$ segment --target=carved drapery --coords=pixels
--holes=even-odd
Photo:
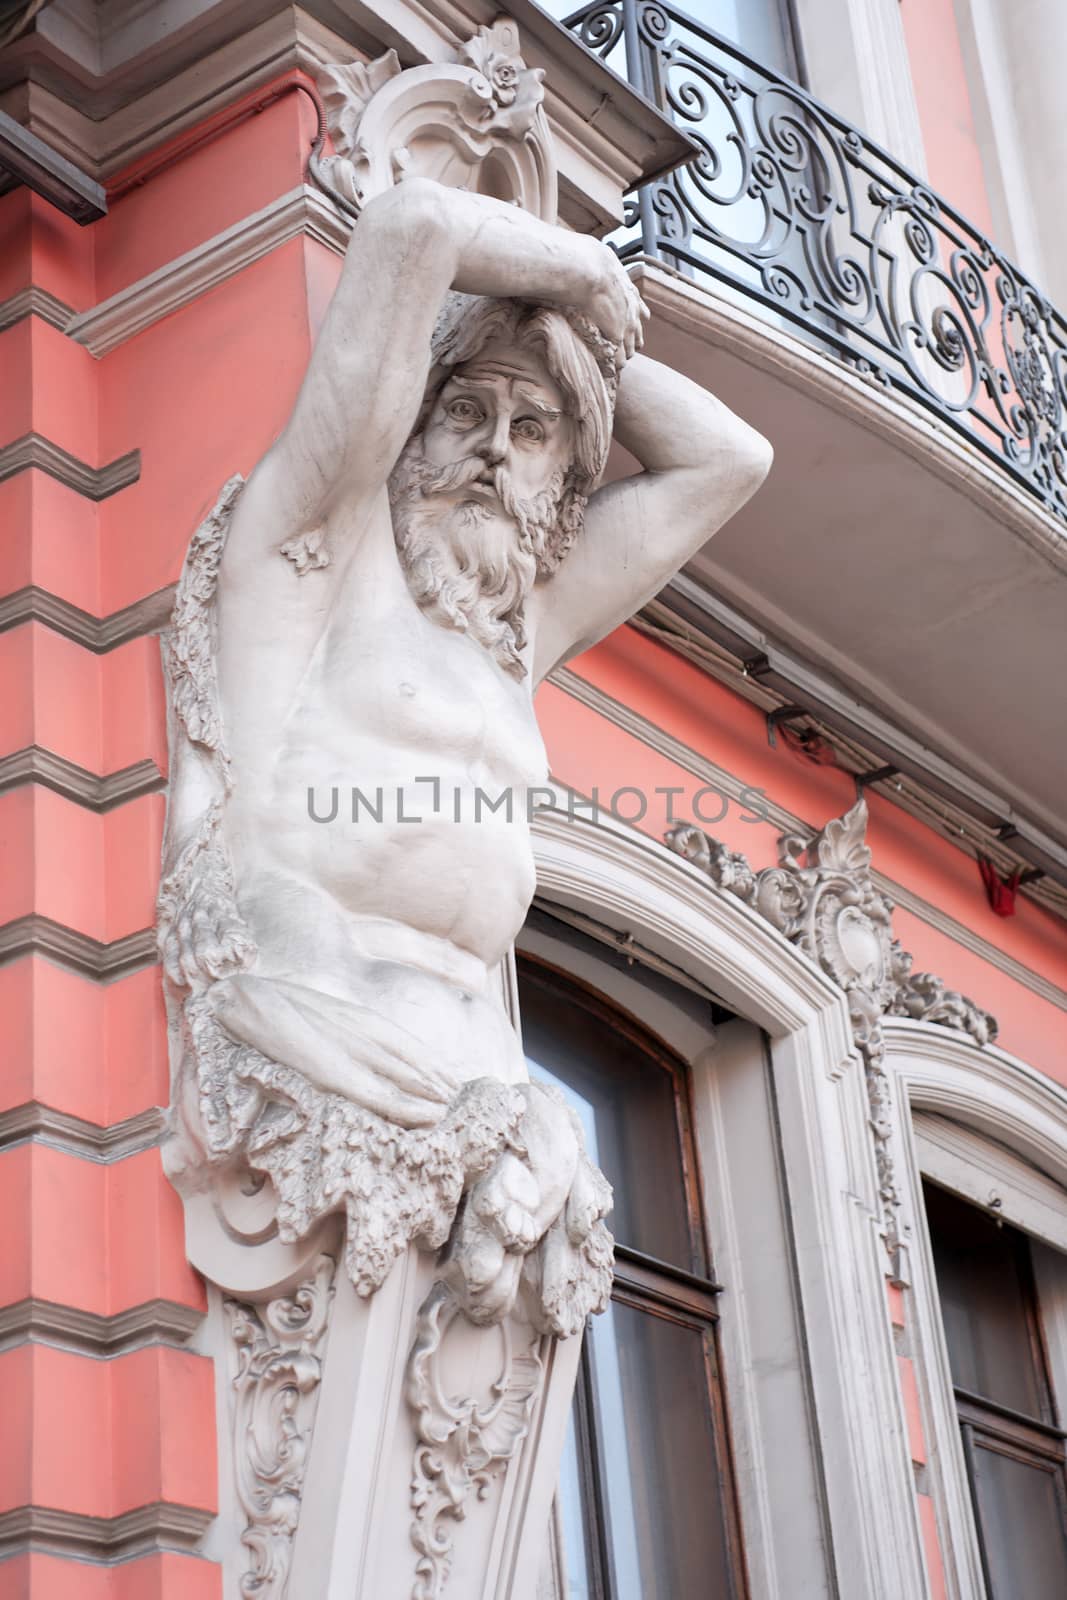
[[[912,973],[912,957],[892,935],[892,902],[876,888],[871,875],[871,852],[865,841],[868,812],[862,797],[843,817],[831,821],[810,843],[791,835],[779,840],[779,866],[754,871],[743,854],[734,852],[696,827],[678,824],[665,835],[669,847],[704,871],[716,886],[743,901],[818,964],[846,994],[855,1043],[864,1064],[887,1247],[900,1270],[899,1198],[892,1155],[889,1081],[884,1064],[883,1016],[901,1016],[961,1029],[982,1046],[996,1040],[996,1019],[930,973]]]
[[[231,1300],[225,1303],[239,1368],[234,1379],[233,1437],[238,1497],[248,1522],[241,1537],[252,1561],[241,1579],[241,1594],[248,1600],[286,1600],[292,1545],[299,1518],[306,1462],[314,1425],[327,1336],[335,1266],[333,1258],[322,1255],[313,1273],[294,1293],[258,1307]]]

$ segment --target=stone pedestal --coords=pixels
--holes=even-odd
[[[242,1591],[273,1599],[351,1600],[354,1595],[417,1600],[533,1600],[544,1553],[547,1525],[582,1341],[538,1335],[519,1313],[485,1329],[471,1324],[438,1274],[434,1257],[412,1248],[399,1260],[377,1295],[361,1299],[338,1264],[340,1237],[328,1239],[293,1292],[266,1302],[225,1301],[232,1375],[229,1411],[238,1498],[247,1523],[242,1531]]]

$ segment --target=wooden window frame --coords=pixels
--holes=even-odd
[[[1052,1394],[1062,1415],[1067,1409],[1067,1092],[1062,1085],[995,1047],[982,1047],[948,1029],[897,1019],[886,1023],[887,1063],[894,1105],[893,1149],[904,1219],[910,1235],[906,1321],[901,1352],[914,1359],[927,1456],[920,1483],[933,1499],[948,1600],[971,1600],[988,1592],[987,1562],[972,1498],[972,1468],[948,1358],[922,1190],[925,1178],[1014,1225],[1031,1237],[1031,1256],[1041,1313],[1040,1337]],[[973,1447],[977,1431],[984,1426],[1004,1450],[1036,1444],[1042,1430],[1026,1417],[1009,1441],[1012,1414],[983,1400],[981,1417],[972,1409],[975,1397],[961,1390]],[[1051,1438],[1059,1432],[1056,1418],[1049,1418]]]
[[[516,977],[516,993],[522,976],[556,995],[564,994],[622,1037],[670,1077],[693,1267],[703,1264],[706,1272],[687,1269],[616,1241],[612,1302],[681,1325],[701,1335],[710,1421],[716,1449],[731,1600],[748,1600],[750,1593],[720,1345],[718,1299],[724,1288],[714,1277],[709,1225],[702,1199],[700,1157],[691,1104],[693,1090],[690,1067],[668,1045],[614,999],[551,960],[525,954]],[[615,1589],[612,1567],[610,1516],[603,1485],[593,1347],[587,1342],[582,1354],[574,1406],[579,1476],[591,1600],[613,1600]]]

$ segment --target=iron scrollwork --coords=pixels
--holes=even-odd
[[[958,211],[871,141],[788,79],[757,61],[666,0],[601,0],[568,19],[579,38],[670,115],[694,139],[699,151],[687,165],[643,189],[617,247],[624,259],[651,255],[688,274],[708,274],[733,284],[800,328],[867,378],[910,393],[998,463],[1060,517],[1067,518],[1067,323],[1033,284]]]

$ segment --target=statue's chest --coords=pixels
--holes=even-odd
[[[476,782],[487,774],[505,783],[541,783],[546,769],[545,752],[526,686],[503,673],[482,645],[422,614],[397,573],[398,584],[377,595],[366,588],[348,604],[336,605],[301,691],[303,734],[340,755],[378,745],[382,764],[394,767],[399,759],[436,763],[445,772],[467,771]]]

